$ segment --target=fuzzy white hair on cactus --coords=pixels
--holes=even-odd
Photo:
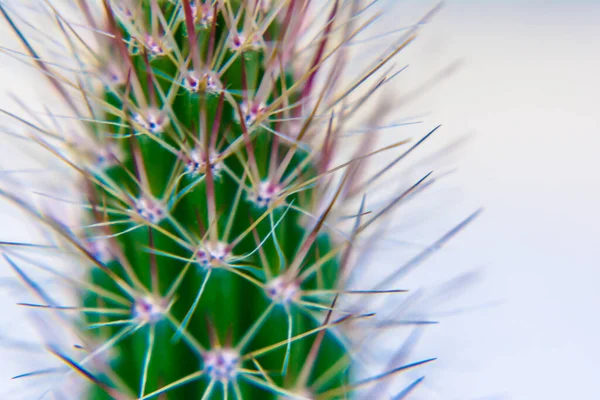
[[[166,46],[162,38],[155,38],[150,35],[146,35],[144,44],[145,46],[153,57],[158,57],[165,56],[168,52],[168,46]]]
[[[186,160],[186,173],[192,177],[196,177],[202,174],[206,173],[207,162],[206,161],[206,152],[200,148],[196,148],[191,151],[189,156]],[[212,151],[209,155],[210,164],[212,173],[215,178],[219,176],[221,171],[223,167],[222,163],[218,159],[219,156],[216,152]]]
[[[232,51],[237,51],[242,49],[249,51],[256,51],[260,49],[262,45],[259,34],[254,34],[250,36],[250,39],[246,37],[243,33],[234,33],[230,39],[230,47]]]
[[[218,267],[226,262],[231,256],[230,248],[227,243],[219,241],[208,241],[199,247],[196,253],[196,259],[200,265],[206,268]]]
[[[243,116],[246,127],[251,127],[262,114],[266,111],[266,104],[263,102],[254,102],[250,104],[246,101],[243,101],[240,105],[241,114]],[[234,111],[234,118],[239,121],[238,113]]]
[[[191,12],[193,19],[201,28],[206,28],[210,26],[213,22],[214,16],[213,8],[210,1],[205,1],[199,6],[197,5],[195,0],[190,0],[190,4]]]
[[[284,276],[280,276],[275,278],[265,286],[265,290],[268,296],[274,301],[281,304],[288,304],[299,299],[300,297],[300,288],[296,280],[289,280]]]
[[[206,352],[203,356],[204,369],[211,380],[218,381],[225,385],[237,378],[241,364],[241,358],[239,352],[232,348],[223,347],[225,348],[217,348]]]
[[[100,170],[106,170],[117,165],[125,159],[124,153],[121,149],[117,144],[113,142],[109,142],[102,146],[95,147],[95,161],[94,166]]]
[[[200,74],[195,71],[189,71],[186,75],[182,80],[185,88],[192,93],[206,92],[211,93],[215,93],[219,91],[219,86],[215,78],[211,74],[207,72]]]
[[[134,318],[142,323],[154,324],[160,321],[164,318],[168,303],[165,299],[155,298],[148,295],[136,299],[132,307],[132,313]]]
[[[121,67],[117,66],[119,65],[111,61],[104,69],[104,76],[109,87],[122,85],[126,83],[126,76],[123,71]]]
[[[144,220],[152,224],[158,224],[166,217],[166,213],[162,204],[157,200],[147,195],[143,195],[136,201],[135,208],[135,212]]]
[[[273,202],[281,197],[283,188],[282,189],[281,185],[267,180],[260,183],[257,188],[250,192],[248,196],[249,200],[255,204],[259,208],[264,208],[270,206]]]
[[[151,108],[143,112],[133,113],[133,121],[146,130],[153,134],[158,134],[163,133],[165,129],[169,122],[169,120],[167,116],[159,110],[155,108]]]
[[[104,264],[108,263],[115,260],[112,247],[109,239],[102,237],[95,238],[91,238],[86,241],[86,247],[89,252],[99,261]]]

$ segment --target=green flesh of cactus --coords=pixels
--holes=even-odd
[[[300,307],[292,301],[277,301],[270,298],[268,277],[278,277],[296,261],[316,222],[288,205],[312,209],[317,192],[311,187],[289,196],[276,207],[260,204],[248,189],[256,189],[248,178],[251,148],[261,180],[268,178],[271,154],[274,150],[280,160],[292,146],[280,140],[274,144],[275,135],[267,129],[249,124],[250,148],[245,140],[238,111],[216,91],[193,91],[184,85],[172,85],[182,79],[182,68],[169,56],[152,54],[147,47],[139,46],[137,51],[128,50],[133,68],[126,79],[139,81],[147,104],[155,96],[157,109],[164,111],[163,100],[158,94],[177,90],[164,131],[155,133],[136,124],[133,107],[142,107],[130,85],[123,84],[103,94],[106,101],[127,115],[125,119],[108,113],[105,118],[116,124],[108,132],[118,138],[110,143],[118,144],[123,162],[107,169],[107,179],[132,196],[132,203],[151,193],[143,193],[133,175],[145,175],[153,198],[161,202],[163,209],[169,216],[152,227],[147,223],[130,232],[114,237],[119,249],[141,284],[148,292],[164,296],[186,270],[174,293],[174,300],[169,310],[171,321],[160,313],[139,329],[133,324],[103,326],[94,330],[99,343],[127,331],[110,352],[110,371],[98,377],[100,381],[115,382],[115,377],[137,397],[144,378],[147,395],[204,369],[204,375],[155,396],[161,399],[214,399],[241,394],[244,399],[274,399],[283,395],[268,387],[261,387],[237,373],[223,379],[189,341],[197,342],[208,352],[238,345],[256,327],[241,351],[240,369],[258,370],[253,360],[242,356],[318,328],[327,311]],[[275,386],[294,392],[299,376],[318,334],[312,333],[304,338],[281,345],[256,359]],[[269,55],[261,48],[244,50],[221,78],[221,82],[240,104],[245,97],[244,89],[252,96],[264,78]],[[326,329],[305,388],[329,370],[331,374],[321,389],[338,387],[347,383],[349,361],[347,351],[332,331]],[[340,266],[338,257],[332,257],[300,284],[302,290],[338,288]],[[184,18],[184,8],[165,1],[157,3],[167,21],[181,19],[171,33],[184,59],[190,58],[190,42]],[[102,211],[119,202],[105,184],[89,184],[89,197],[97,207],[90,217],[97,222],[122,220],[124,216],[107,214]],[[203,147],[200,163],[206,156],[206,146],[215,128],[217,149],[210,175],[203,171],[185,174],[186,167],[194,168],[188,150]],[[99,324],[116,319],[140,319],[143,312],[151,312],[158,306],[145,298],[137,292],[130,315],[108,318],[104,315],[89,314],[86,323]],[[331,236],[322,229],[301,263],[303,268],[317,263],[334,249]],[[306,151],[298,149],[282,177],[295,171],[300,182],[316,177],[317,171]],[[90,284],[123,296],[123,291],[103,269],[95,268],[89,276]],[[217,245],[227,229],[229,242],[243,235],[223,261],[207,261],[203,253],[218,252]],[[210,44],[212,23],[202,27],[195,21],[198,54],[204,61]],[[278,77],[266,104],[293,85],[296,71],[287,70],[284,78]],[[85,307],[112,307],[111,301],[90,291],[83,298]],[[107,268],[129,285],[136,287],[119,261],[112,259],[106,263]],[[227,38],[227,25],[219,8],[217,12],[215,44]],[[179,229],[197,241],[198,251],[195,255],[172,239],[176,237],[188,242]],[[151,1],[142,1],[143,6],[136,19],[145,18],[148,27],[152,24]],[[93,386],[87,397],[91,399],[111,399],[111,395],[99,386]],[[278,36],[282,28],[275,18],[264,35],[272,40]],[[219,151],[238,141],[239,150],[220,160]],[[132,42],[128,25],[116,18],[121,37]],[[201,296],[183,332],[177,332],[200,292]],[[214,186],[215,221],[209,214],[211,190],[209,180]],[[101,232],[112,235],[135,225],[131,222],[124,229],[121,224]],[[301,86],[287,95],[292,103],[299,98]],[[174,170],[177,175],[184,175],[170,193]],[[111,43],[112,56],[120,54],[118,45]],[[260,123],[276,130],[276,123],[266,120]],[[330,296],[321,302],[326,309],[334,297]],[[171,209],[169,202],[181,192],[180,198]],[[241,2],[229,2],[235,14]],[[233,50],[226,50],[225,61],[234,55]],[[106,142],[104,131],[98,134],[97,140]],[[128,60],[120,60],[126,75]],[[168,147],[183,150],[178,157]],[[119,128],[119,122],[136,128]],[[255,281],[235,273],[233,268]]]

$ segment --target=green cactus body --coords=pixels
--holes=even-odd
[[[80,0],[76,2],[91,31],[97,34],[99,49],[94,51],[56,10],[49,6],[82,72],[73,77],[63,76],[39,56],[2,5],[0,10],[33,60],[71,110],[80,127],[74,138],[28,122],[34,133],[27,136],[78,173],[85,212],[75,230],[0,187],[0,196],[17,203],[57,235],[56,246],[81,254],[82,281],[55,274],[76,287],[81,306],[60,307],[9,256],[4,257],[43,304],[26,304],[56,313],[78,310],[84,317],[68,319],[68,329],[80,342],[66,349],[53,342],[45,346],[62,361],[56,385],[75,370],[92,383],[84,396],[89,399],[336,399],[349,397],[367,388],[366,399],[387,397],[387,379],[432,359],[399,366],[388,364],[384,372],[359,381],[353,375],[355,352],[379,327],[406,326],[394,316],[370,325],[372,297],[403,292],[389,287],[462,229],[476,214],[469,217],[408,263],[372,287],[350,291],[345,288],[355,266],[357,238],[429,179],[431,172],[378,208],[366,209],[365,191],[430,136],[437,127],[371,177],[365,177],[364,162],[380,152],[399,148],[407,139],[376,150],[374,137],[383,111],[376,111],[355,152],[342,164],[334,160],[343,146],[349,118],[389,79],[386,74],[370,82],[390,60],[413,40],[417,29],[432,15],[431,11],[350,84],[341,84],[347,62],[346,46],[377,17],[360,21],[371,5],[361,8],[359,0],[330,0],[320,19],[308,14],[311,0],[160,0],[102,1],[106,19],[96,22],[89,2]],[[348,325],[366,328],[358,340],[349,340]],[[419,377],[393,398],[402,399],[423,380]],[[344,302],[339,297],[358,294],[361,300]],[[404,358],[405,349],[400,347],[392,362]],[[361,94],[357,88],[369,85]]]
[[[123,336],[113,347],[116,355],[110,367],[131,392],[141,397],[154,394],[166,399],[221,398],[227,393],[245,398],[272,398],[306,388],[333,365],[322,391],[345,383],[347,375],[346,349],[333,334],[326,331],[314,365],[308,366],[303,383],[298,381],[321,323],[319,317],[334,297],[306,298],[301,291],[335,289],[338,283],[339,265],[330,237],[296,209],[312,210],[316,201],[310,185],[288,195],[289,190],[317,177],[316,159],[297,143],[279,138],[271,132],[280,129],[282,124],[270,120],[285,118],[284,112],[261,115],[272,101],[295,103],[301,98],[301,85],[294,86],[295,71],[289,65],[279,77],[275,72],[283,40],[282,13],[251,1],[223,3],[218,5],[143,1],[139,8],[121,10],[114,20],[115,33],[130,45],[114,42],[111,50],[123,57],[118,65],[112,64],[114,76],[128,77],[107,87],[105,101],[125,115],[107,114],[116,127],[98,136],[97,141],[118,150],[122,161],[109,166],[90,187],[90,201],[98,206],[92,216],[96,223],[123,221],[123,213],[105,213],[106,209],[121,209],[130,221],[126,228],[118,224],[104,231],[112,236],[132,227],[139,227],[110,241],[109,250],[118,245],[121,253],[105,265],[133,292],[130,321],[113,326],[104,315],[90,315],[87,323],[104,325],[96,330],[103,340]],[[93,269],[91,283],[123,296],[123,291],[103,269]],[[258,26],[254,39],[231,36],[235,17]],[[85,296],[85,307],[107,307],[100,295],[92,293]],[[112,396],[97,385],[88,396],[96,400]],[[190,381],[167,390],[170,384],[188,376]],[[273,86],[269,93],[256,93],[261,85]],[[130,266],[129,272],[120,267],[123,257]],[[266,38],[277,43],[273,48],[263,44]],[[160,18],[170,22],[167,30],[160,23]],[[285,10],[301,12],[291,4]],[[299,114],[293,108],[287,118]],[[313,265],[313,273],[301,275]],[[280,344],[263,355],[262,350]],[[215,72],[230,64],[221,75]],[[299,132],[285,131],[292,137]]]

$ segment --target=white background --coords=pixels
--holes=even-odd
[[[426,380],[445,390],[440,398],[470,398],[498,395],[521,399],[596,398],[597,387],[600,327],[596,319],[600,296],[597,286],[600,224],[600,163],[597,153],[600,131],[600,80],[598,73],[600,66],[600,3],[589,1],[450,1],[420,38],[408,72],[418,81],[456,59],[464,61],[456,73],[430,91],[416,107],[432,112],[428,119],[444,124],[442,129],[450,135],[467,135],[469,139],[455,153],[454,163],[459,169],[452,184],[462,189],[460,205],[442,212],[444,217],[479,199],[485,210],[482,217],[426,265],[431,276],[449,268],[475,268],[482,272],[482,279],[454,304],[469,306],[501,300],[501,304],[446,319],[425,338],[423,346],[432,346],[441,361]],[[405,21],[403,2],[397,2],[390,20]]]

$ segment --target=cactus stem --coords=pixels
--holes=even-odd
[[[21,208],[42,226],[50,243],[24,245],[18,241],[0,242],[1,253],[35,300],[18,303],[38,315],[49,350],[65,364],[58,368],[40,369],[16,377],[58,375],[45,395],[72,389],[58,382],[78,373],[96,385],[80,396],[93,400],[257,398],[327,399],[352,397],[356,391],[368,390],[367,397],[378,398],[388,391],[386,379],[430,360],[405,365],[404,355],[415,341],[412,336],[377,375],[361,380],[354,377],[352,368],[372,336],[391,328],[431,323],[423,318],[397,317],[397,310],[375,314],[376,299],[389,300],[406,290],[388,288],[437,250],[476,216],[471,216],[374,287],[355,287],[354,265],[361,266],[382,230],[376,228],[391,212],[440,179],[430,172],[384,202],[366,205],[366,190],[433,134],[437,127],[382,169],[366,173],[367,159],[407,144],[405,139],[380,148],[377,139],[381,130],[401,123],[385,123],[393,102],[382,102],[364,123],[354,115],[404,69],[390,66],[390,61],[415,39],[419,23],[401,31],[390,47],[346,84],[350,47],[358,43],[358,35],[378,19],[357,0],[330,0],[316,11],[312,0],[101,0],[102,15],[97,19],[88,0],[73,0],[81,19],[65,18],[54,6],[39,2],[53,18],[57,36],[33,26],[33,39],[26,38],[2,5],[0,11],[25,51],[0,50],[42,72],[69,108],[66,116],[49,109],[37,114],[23,104],[27,119],[0,109],[26,129],[22,137],[68,167],[79,183],[52,193],[44,181],[32,200],[0,190],[0,196]],[[29,266],[71,287],[80,304],[62,306],[54,301],[54,294],[27,275]],[[72,257],[78,276],[20,254],[27,249]],[[51,42],[40,56],[32,46],[38,35]],[[415,380],[395,397],[402,398],[422,381]],[[60,212],[36,203],[51,200],[61,206]],[[51,60],[56,49],[64,53],[69,62]],[[402,313],[415,295],[400,297]],[[353,134],[358,134],[357,148],[346,155],[340,149],[354,147]],[[77,215],[65,217],[63,207],[76,208]],[[67,334],[54,335],[55,326]],[[51,317],[54,324],[41,324]],[[28,264],[23,269],[14,260]]]

